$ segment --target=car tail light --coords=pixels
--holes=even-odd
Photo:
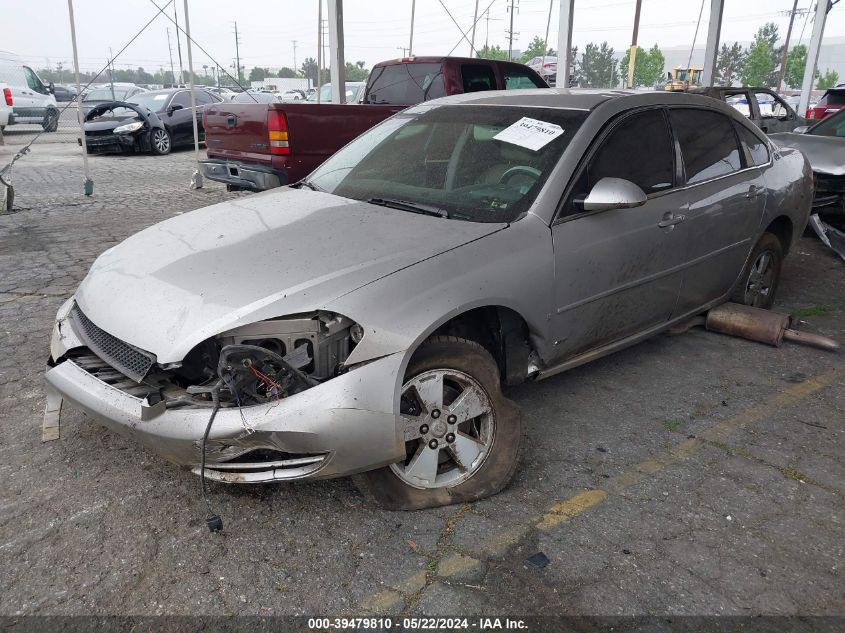
[[[276,110],[270,109],[267,115],[267,125],[270,147],[270,153],[276,155],[289,155],[290,153],[286,118],[284,113]]]
[[[545,68],[552,68],[556,67],[556,64],[552,63],[547,63],[542,66]]]
[[[5,97],[5,102],[7,106],[12,106],[13,104],[12,94],[11,93],[10,88],[7,87],[3,89],[4,99]]]
[[[207,129],[207,115],[205,111],[203,111],[201,116],[201,120],[203,129]]]

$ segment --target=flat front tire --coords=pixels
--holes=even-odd
[[[759,308],[768,309],[773,305],[784,258],[783,247],[780,240],[776,235],[766,232],[759,239],[749,258],[731,297],[731,301]]]
[[[489,353],[480,344],[460,338],[439,336],[427,340],[414,355],[406,371],[400,406],[404,427],[406,453],[404,459],[387,467],[354,476],[355,482],[367,497],[387,509],[412,510],[473,501],[497,493],[509,483],[517,467],[522,434],[520,409],[502,394],[498,367]]]

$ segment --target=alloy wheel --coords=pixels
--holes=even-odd
[[[473,476],[481,467],[489,454],[494,441],[495,421],[492,402],[480,383],[466,373],[452,369],[437,369],[421,373],[407,381],[403,386],[401,409],[404,426],[406,449],[406,460],[390,466],[396,476],[412,487],[423,489],[456,486]]]
[[[773,256],[771,252],[767,250],[760,253],[751,268],[746,288],[745,295],[747,305],[758,307],[765,304],[771,291],[774,280],[774,273]]]
[[[166,130],[160,129],[156,129],[153,134],[153,143],[158,153],[164,154],[168,152],[170,147],[170,139]]]

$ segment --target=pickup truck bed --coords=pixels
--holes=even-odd
[[[208,159],[201,163],[205,175],[211,179],[227,183],[231,187],[262,190],[295,182],[303,178],[344,145],[368,129],[407,107],[401,106],[310,104],[246,104],[223,102],[209,107],[204,114]]]

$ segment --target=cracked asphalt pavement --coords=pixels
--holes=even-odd
[[[15,166],[16,210],[0,217],[0,547],[0,614],[101,615],[465,614],[670,615],[845,615],[845,415],[845,375],[842,356],[792,344],[777,348],[694,329],[679,336],[662,336],[556,377],[508,391],[524,411],[526,435],[521,467],[512,485],[497,496],[474,504],[410,513],[388,512],[368,505],[347,479],[235,488],[211,483],[212,503],[226,525],[222,536],[207,533],[198,479],[103,428],[68,406],[63,410],[61,439],[42,444],[43,371],[54,314],[100,252],[156,221],[237,196],[211,182],[198,191],[188,189],[193,152],[180,151],[168,156],[91,157],[95,196],[82,197],[81,160],[77,146],[41,143]],[[837,256],[814,239],[804,237],[786,261],[776,310],[804,315],[805,328],[845,342],[845,268]],[[540,551],[549,561],[541,568],[525,561]],[[0,147],[1,163],[17,146]]]

